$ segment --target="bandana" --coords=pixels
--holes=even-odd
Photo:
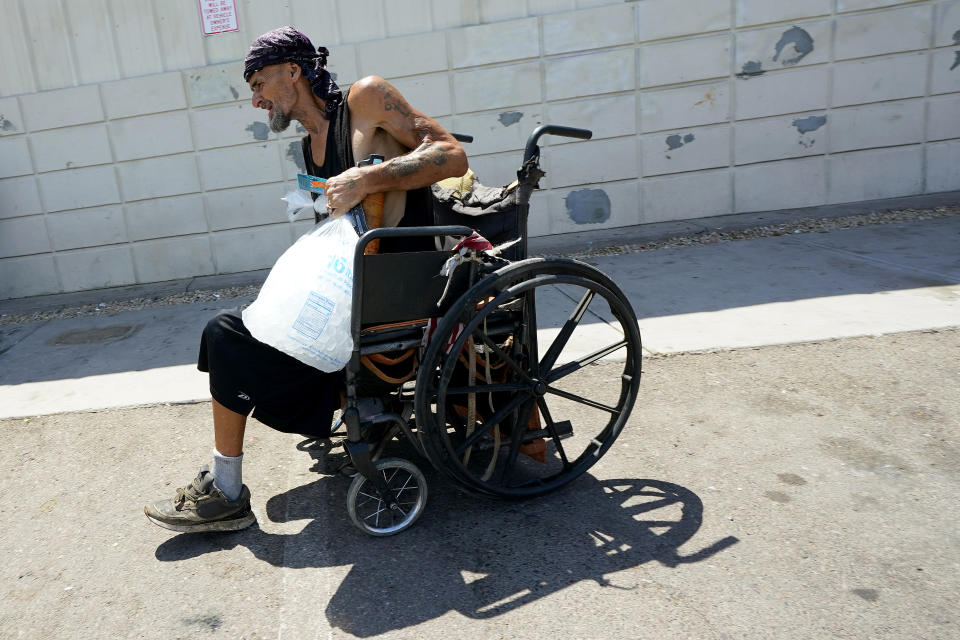
[[[326,116],[329,118],[342,100],[342,92],[326,69],[326,64],[329,52],[324,46],[315,49],[307,36],[290,26],[285,26],[270,31],[257,38],[252,44],[244,62],[244,79],[248,82],[251,75],[266,66],[288,62],[296,63],[302,70],[316,96],[326,101]]]

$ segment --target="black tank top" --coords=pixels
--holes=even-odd
[[[347,107],[348,90],[345,94],[341,103],[331,117],[327,138],[323,165],[318,167],[313,160],[311,136],[307,134],[301,141],[302,150],[306,169],[309,174],[323,178],[328,178],[339,174],[355,163],[352,150],[349,111]],[[405,210],[398,226],[403,227],[432,225],[432,199],[429,187],[407,191]],[[433,238],[426,238],[410,238],[382,239],[380,245],[380,253],[387,253],[409,251],[429,251],[435,249]],[[319,196],[312,193],[314,201]]]

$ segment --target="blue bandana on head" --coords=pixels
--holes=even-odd
[[[326,68],[326,64],[329,51],[324,47],[319,47],[315,50],[308,37],[290,26],[285,26],[270,31],[257,38],[252,44],[244,62],[244,79],[248,82],[251,75],[266,66],[288,62],[296,63],[302,70],[316,96],[326,101],[326,117],[329,118],[342,100],[342,92]]]

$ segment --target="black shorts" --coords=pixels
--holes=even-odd
[[[232,411],[245,415],[253,413],[253,417],[270,427],[280,431],[315,437],[329,437],[333,411],[340,407],[344,377],[342,371],[331,373],[322,372],[254,338],[243,324],[240,309],[232,309],[223,312],[209,321],[203,332],[198,359],[198,370],[209,373],[210,393],[215,400]]]

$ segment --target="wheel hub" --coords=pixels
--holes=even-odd
[[[533,379],[532,390],[536,396],[540,397],[544,396],[547,392],[547,384],[541,380],[535,379],[534,381]]]

